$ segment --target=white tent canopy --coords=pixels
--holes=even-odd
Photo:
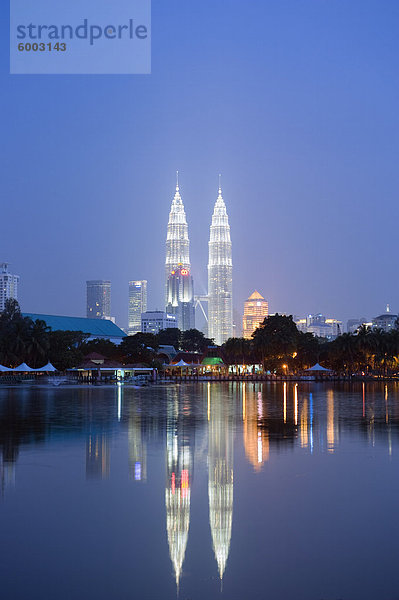
[[[10,368],[0,365],[0,372],[22,372],[20,373],[27,372],[56,372],[57,370],[50,362],[41,368],[35,369],[32,368],[24,362],[14,368]]]
[[[49,362],[44,366],[38,369],[34,369],[34,371],[41,372],[54,372],[58,370]]]
[[[325,368],[318,363],[315,364],[315,365],[310,368],[305,370],[305,371],[310,372],[331,372],[331,370],[326,368]]]
[[[169,365],[171,367],[178,367],[189,366],[188,363],[187,363],[182,360],[181,359],[178,363]]]
[[[32,372],[30,371],[34,370],[25,363],[21,363],[20,365],[11,370],[15,372]]]

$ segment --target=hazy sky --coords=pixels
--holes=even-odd
[[[181,189],[189,225],[192,269],[197,293],[206,293],[209,226],[221,171],[233,245],[235,309],[242,313],[242,303],[256,287],[269,301],[271,310],[297,314],[320,312],[343,319],[380,314],[388,301],[394,311],[399,311],[398,245],[399,187],[399,3],[395,0],[201,0],[152,0],[152,76],[9,76],[9,42],[7,2],[1,5],[1,151],[2,233],[0,237],[0,261],[7,260],[21,277],[20,300],[24,312],[85,315],[85,279],[110,279],[112,283],[112,312],[123,327],[127,321],[127,286],[129,279],[149,279],[149,308],[163,308],[166,226],[175,184],[175,171],[179,168]]]

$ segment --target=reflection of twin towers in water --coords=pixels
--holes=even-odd
[[[224,575],[230,550],[233,509],[233,448],[235,425],[241,421],[245,454],[255,470],[259,471],[264,463],[269,460],[270,445],[285,443],[292,444],[296,438],[302,448],[309,448],[313,453],[314,433],[318,438],[318,446],[333,453],[339,440],[338,408],[332,388],[325,391],[326,401],[322,421],[314,415],[314,402],[311,392],[299,393],[298,385],[284,383],[280,386],[260,386],[256,384],[224,385],[209,383],[204,388],[204,406],[199,405],[183,388],[173,387],[166,389],[166,485],[165,494],[167,538],[177,586],[180,581],[189,537],[191,492],[194,468],[195,437],[202,434],[203,417],[206,417],[208,440],[208,492],[209,516],[212,544],[220,578]],[[123,412],[122,387],[118,387],[117,402],[117,413],[119,422],[124,412],[128,419],[129,465],[130,476],[137,481],[145,481],[147,469],[147,435],[140,403],[130,402]],[[107,477],[109,473],[109,453],[110,445],[106,433],[94,433],[87,438],[86,471],[88,477]],[[159,421],[151,427],[151,432],[163,430]],[[366,414],[365,393],[363,385],[363,418]]]
[[[189,400],[180,402],[177,391],[170,391],[176,396],[168,401],[167,428],[167,482],[165,495],[167,530],[170,555],[173,564],[177,587],[179,583],[187,545],[190,520],[190,498],[193,469],[193,442],[190,438],[193,434],[193,428],[189,427],[190,409]],[[232,524],[233,502],[233,437],[232,414],[229,403],[219,394],[212,397],[210,384],[207,393],[209,434],[208,445],[208,481],[209,519],[214,552],[221,580],[225,570],[230,547]]]

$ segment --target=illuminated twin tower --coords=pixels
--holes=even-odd
[[[232,249],[228,217],[219,179],[219,192],[214,208],[210,230],[208,270],[208,336],[214,339],[216,344],[220,345],[233,335],[232,276]],[[167,231],[165,272],[166,280],[166,311],[177,316],[177,326],[184,331],[195,327],[194,294],[194,288],[189,255],[189,246],[188,225],[177,178],[175,195],[172,202]]]

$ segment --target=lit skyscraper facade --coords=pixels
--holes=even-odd
[[[180,194],[178,181],[177,180],[176,191],[171,206],[167,231],[165,272],[166,292],[165,304],[167,313],[176,315],[177,321],[177,326],[183,331],[190,329],[195,327],[194,316],[194,299],[193,280],[190,271],[189,246],[188,227],[183,203]]]
[[[167,285],[167,302],[166,311],[171,314],[175,315],[177,319],[177,326],[183,331],[194,328],[195,324],[195,314],[193,288],[193,279],[188,269],[179,266],[171,272],[168,278]]]
[[[106,319],[111,319],[111,282],[102,280],[91,280],[86,282],[87,286],[87,318]]]
[[[129,282],[129,295],[128,318],[128,332],[130,336],[141,331],[141,315],[147,311],[147,280],[136,280]]]
[[[252,334],[260,325],[268,315],[268,303],[260,293],[255,290],[254,292],[247,300],[244,304],[243,327],[243,337],[246,339],[251,339]]]
[[[3,311],[5,307],[5,303],[7,299],[13,299],[18,300],[18,292],[19,276],[11,274],[8,269],[9,263],[0,263],[0,311]]]
[[[222,191],[219,184],[219,193],[214,209],[210,231],[208,273],[208,336],[214,339],[216,344],[220,345],[233,336],[232,276],[232,246],[230,236],[230,230],[226,208],[222,195]]]

